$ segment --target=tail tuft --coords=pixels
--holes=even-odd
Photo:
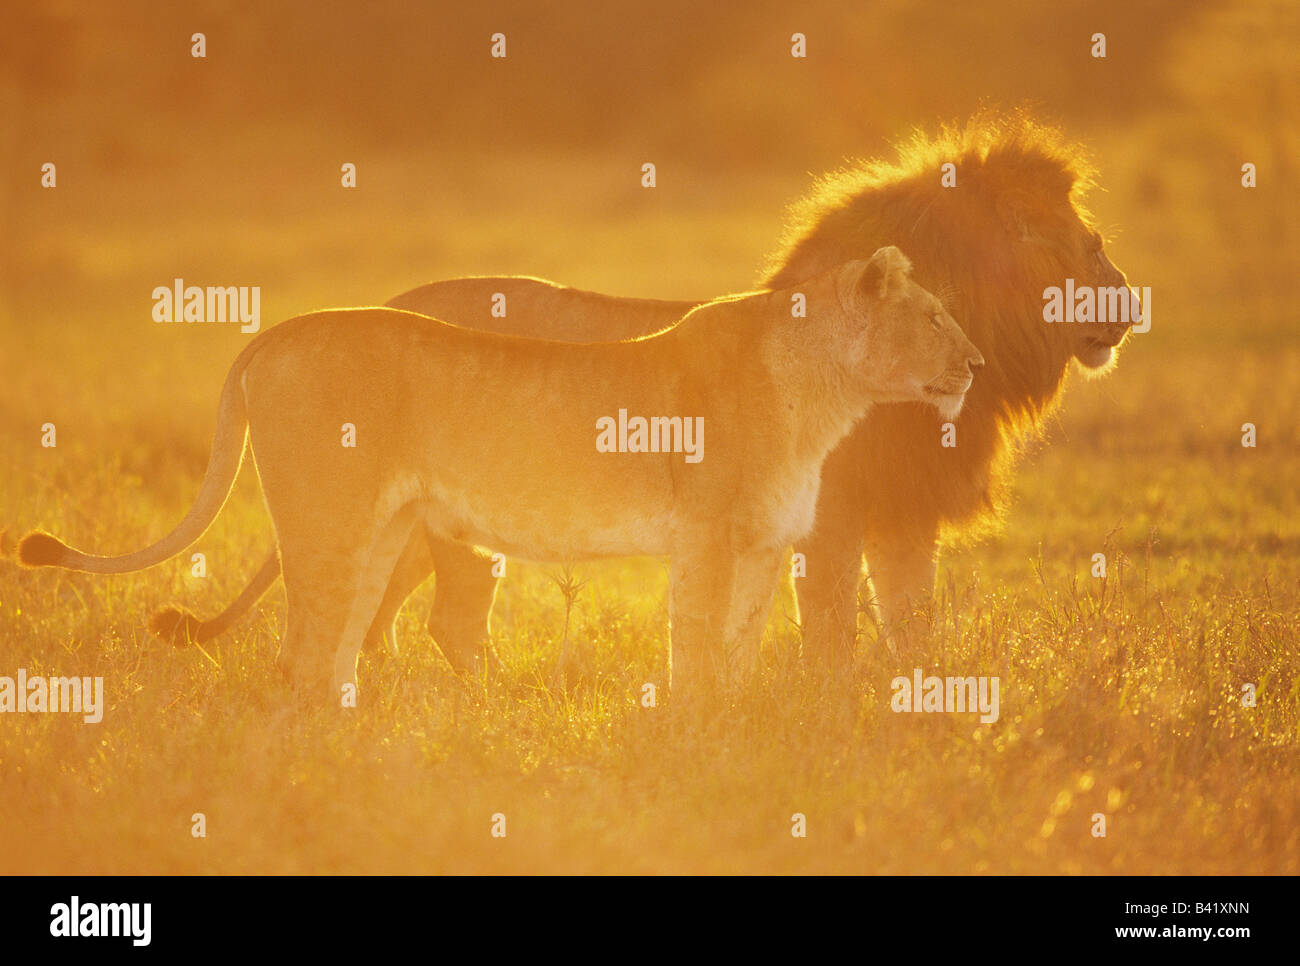
[[[33,531],[20,540],[17,550],[19,563],[27,567],[60,566],[64,564],[69,548],[62,542],[50,534],[40,531]]]
[[[203,622],[192,613],[182,608],[173,606],[157,610],[148,620],[148,630],[164,641],[178,647],[184,647],[191,643],[202,639]]]

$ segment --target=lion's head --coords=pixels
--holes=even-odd
[[[936,407],[947,419],[957,417],[973,379],[973,369],[983,365],[984,359],[937,297],[913,280],[910,259],[895,246],[885,246],[876,251],[867,262],[852,261],[837,272],[837,297],[847,321],[841,342],[832,353],[833,362],[861,387],[873,402],[923,401]]]
[[[961,128],[946,128],[932,139],[919,134],[899,147],[897,162],[865,162],[820,178],[810,195],[794,207],[788,237],[771,264],[765,285],[784,289],[847,259],[867,257],[882,245],[897,244],[910,255],[917,283],[940,295],[987,363],[968,392],[955,447],[941,448],[933,411],[914,403],[874,408],[850,441],[864,463],[860,477],[878,517],[897,524],[967,526],[998,508],[999,470],[1007,466],[1016,436],[1035,428],[1057,398],[1071,359],[1093,369],[1107,365],[1127,326],[1043,322],[1044,290],[1073,279],[1076,286],[1127,286],[1123,275],[1108,260],[1081,200],[1093,174],[1083,152],[1052,128],[1038,124],[1022,113],[1009,116],[983,114]],[[955,166],[956,185],[945,188],[940,179],[948,162]]]

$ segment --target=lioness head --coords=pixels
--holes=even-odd
[[[946,419],[957,417],[973,379],[973,369],[984,364],[984,358],[936,297],[911,279],[911,261],[896,247],[888,246],[878,249],[868,261],[849,262],[840,272],[838,287],[839,302],[850,322],[841,363],[851,369],[863,390],[876,402],[923,401],[935,406]]]

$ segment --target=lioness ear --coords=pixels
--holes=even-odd
[[[911,262],[896,246],[885,246],[878,249],[864,267],[858,282],[858,289],[862,294],[878,298],[886,297],[890,289],[898,285],[911,271]]]

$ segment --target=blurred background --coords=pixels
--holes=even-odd
[[[152,288],[178,277],[197,285],[261,285],[262,326],[320,307],[379,303],[422,282],[465,274],[527,273],[616,294],[700,299],[751,287],[781,232],[784,208],[819,174],[854,157],[888,156],[890,141],[989,106],[1027,105],[1091,147],[1101,171],[1090,200],[1117,263],[1134,284],[1153,287],[1154,334],[1128,346],[1126,367],[1179,357],[1230,365],[1247,346],[1271,356],[1294,343],[1300,98],[1300,5],[1284,0],[1009,2],[971,6],[908,0],[873,3],[548,3],[190,3],[187,10],[119,1],[34,3],[8,9],[0,36],[3,250],[0,254],[0,434],[78,410],[123,430],[122,460],[132,467],[131,439],[147,427],[201,467],[211,405],[227,364],[246,340],[233,326],[157,326],[150,318]],[[42,163],[57,164],[58,189],[40,187]],[[1257,165],[1259,188],[1241,188],[1241,164]],[[807,59],[789,56],[793,32],[807,35]],[[658,187],[639,186],[643,162],[657,164]],[[358,188],[340,187],[342,163],[357,165]],[[1092,33],[1107,34],[1107,58],[1090,57]],[[507,35],[507,58],[490,58],[490,36]],[[192,33],[206,34],[207,58],[191,57]],[[1181,402],[1189,408],[1217,404],[1198,391]],[[74,405],[88,385],[94,405]]]
[[[1007,2],[972,6],[905,0],[876,3],[525,3],[193,3],[185,10],[117,0],[112,3],[45,2],[8,10],[0,37],[0,94],[3,105],[6,312],[47,312],[64,327],[121,339],[217,341],[217,333],[155,330],[145,310],[152,287],[178,274],[202,284],[261,284],[268,320],[325,304],[379,302],[421,281],[467,273],[532,273],[627,294],[697,298],[748,287],[779,232],[783,206],[807,188],[808,178],[855,156],[877,156],[913,127],[966,118],[980,105],[1028,105],[1095,149],[1104,190],[1091,199],[1123,268],[1158,293],[1161,315],[1185,328],[1187,309],[1220,297],[1231,279],[1251,292],[1221,305],[1260,326],[1285,315],[1278,291],[1294,264],[1300,8],[1287,0]],[[58,190],[42,190],[38,170],[46,160],[58,164]],[[1255,162],[1262,190],[1241,190],[1240,165]],[[357,190],[339,187],[339,166],[350,161],[359,167]],[[640,189],[640,165],[658,165],[659,187]],[[508,58],[489,58],[490,35],[506,33]],[[1091,34],[1107,34],[1107,59],[1090,58]],[[206,33],[207,59],[190,57],[190,35]],[[808,58],[790,57],[790,35],[807,35]]]

